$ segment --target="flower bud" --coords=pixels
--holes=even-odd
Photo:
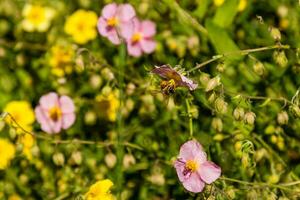
[[[211,124],[212,128],[218,132],[222,132],[223,126],[222,120],[219,118],[213,118]]]
[[[277,143],[278,139],[276,135],[272,135],[270,139],[273,144]]]
[[[206,87],[210,79],[210,75],[206,73],[201,73],[199,79],[200,84],[204,87]]]
[[[125,154],[123,158],[123,165],[125,169],[129,169],[128,168],[136,163],[136,161],[133,155],[131,154]]]
[[[218,76],[215,77],[209,80],[206,86],[205,91],[208,92],[214,89],[221,84],[220,81],[220,77]]]
[[[102,80],[100,76],[95,74],[91,76],[89,82],[91,86],[93,89],[97,89],[100,88],[101,84],[102,84]]]
[[[288,65],[288,61],[284,51],[275,51],[273,55],[273,57],[276,63],[277,64],[281,67],[284,67],[282,68],[286,67],[287,63]]]
[[[277,122],[281,125],[287,124],[289,119],[288,115],[286,111],[281,111],[283,112],[278,113],[277,118]]]
[[[225,102],[223,98],[220,97],[216,99],[215,104],[215,110],[219,113],[224,114],[226,113],[228,108],[228,104]]]
[[[136,87],[133,83],[129,83],[126,88],[126,94],[128,95],[132,95],[134,92]]]
[[[216,68],[217,71],[221,73],[224,72],[226,66],[224,66],[226,65],[222,62],[218,64]]]
[[[109,154],[106,154],[104,160],[106,164],[109,168],[113,168],[115,165],[117,161],[117,156],[116,158],[115,154],[111,153],[107,153]]]
[[[273,184],[279,183],[277,182],[280,180],[280,176],[277,174],[273,174],[269,176],[268,179],[268,183]]]
[[[281,34],[279,30],[279,29],[272,27],[271,26],[269,30],[271,35],[274,40],[279,41],[281,40]]]
[[[84,120],[87,125],[94,125],[96,121],[96,119],[97,117],[95,112],[93,111],[87,111],[84,116]]]
[[[293,105],[289,107],[290,112],[295,116],[293,117],[300,118],[300,109],[298,105]]]
[[[253,70],[257,75],[262,76],[264,74],[265,70],[264,65],[260,62],[255,62],[255,64],[253,66]]]
[[[238,108],[235,108],[233,112],[233,117],[234,115],[235,120],[240,121],[244,119],[244,117],[245,113],[244,108],[240,107],[236,107]]]
[[[62,153],[58,152],[59,153],[55,153],[52,158],[55,165],[59,166],[63,166],[65,161],[64,155]]]
[[[78,165],[80,165],[82,162],[82,155],[80,151],[76,151],[72,153],[71,158],[74,163]]]
[[[244,117],[244,120],[246,124],[253,125],[255,121],[256,115],[256,114],[250,111],[246,113]]]
[[[208,101],[211,105],[214,101],[215,103],[215,101],[217,97],[216,93],[214,92],[213,92],[209,95],[208,100]]]
[[[199,38],[195,35],[190,37],[189,37],[187,41],[187,46],[190,50],[197,49],[199,47],[200,41],[199,43]]]
[[[101,74],[104,78],[105,79],[109,81],[113,80],[114,79],[114,75],[110,69],[108,68],[104,68],[101,72]]]
[[[220,133],[218,134],[217,134],[212,138],[216,141],[222,141],[224,139],[224,135]]]

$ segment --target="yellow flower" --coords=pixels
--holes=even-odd
[[[21,197],[16,194],[12,194],[14,195],[9,196],[8,200],[22,200]]]
[[[97,34],[96,28],[97,22],[97,17],[96,13],[92,11],[78,10],[77,11],[67,18],[64,28],[65,32],[70,35],[71,35],[74,41],[79,44],[84,44],[91,40],[96,38]]]
[[[74,49],[73,51],[72,47],[63,45],[56,45],[51,48],[51,53],[49,61],[49,63],[52,68],[52,70],[51,70],[54,75],[61,77],[65,75],[66,74],[70,74],[72,71],[72,62],[74,55]]]
[[[117,91],[113,91],[115,92],[111,92],[107,95],[101,95],[96,97],[96,100],[99,102],[101,111],[105,111],[104,112],[109,121],[114,122],[116,121],[117,113],[118,110],[120,106],[120,101],[119,103],[118,95]]]
[[[110,189],[113,185],[112,181],[108,180],[110,179],[106,179],[97,182],[90,187],[88,192],[85,194],[86,200],[113,200],[113,196],[110,192]]]
[[[238,7],[238,11],[241,12],[244,10],[245,10],[245,9],[247,5],[247,0],[240,0],[239,3]]]
[[[35,116],[32,108],[28,101],[11,101],[5,106],[4,111],[9,113],[19,125],[27,131],[31,131],[32,129],[32,124],[35,120]],[[9,116],[6,117],[6,122],[10,124],[13,123],[13,122]]]
[[[13,158],[15,154],[15,149],[14,145],[7,140],[6,139],[2,139],[0,138],[0,170],[6,169],[10,163],[10,162]]]
[[[215,7],[216,6],[220,6],[226,1],[224,0],[214,0]]]
[[[28,160],[32,160],[32,156],[31,149],[33,146],[35,142],[35,140],[33,136],[33,135],[26,133],[22,135],[21,135],[19,139],[19,141],[23,146],[23,154],[26,156]]]
[[[51,21],[54,16],[54,10],[51,8],[47,7],[43,7],[39,5],[36,5],[26,4],[23,9],[22,14],[24,18],[22,22],[22,26],[25,31],[31,32],[35,31],[44,32],[49,28],[50,24]]]

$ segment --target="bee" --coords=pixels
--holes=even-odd
[[[169,79],[171,80],[162,80],[160,84],[161,91],[164,95],[168,96],[173,94],[175,93],[176,85],[176,81],[175,83],[174,79]]]

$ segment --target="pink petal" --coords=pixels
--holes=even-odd
[[[190,177],[186,180],[183,183],[182,181],[184,188],[185,186],[185,189],[189,191],[194,193],[198,193],[202,191],[205,185],[205,184],[201,179],[197,173],[192,173]]]
[[[125,22],[121,23],[119,27],[120,27],[120,35],[126,39],[127,40],[131,39],[132,36],[134,32],[134,25],[132,21],[127,21],[129,22]]]
[[[106,20],[102,17],[100,17],[98,21],[97,26],[98,30],[101,35],[106,37],[109,33],[108,33],[109,31],[107,29],[107,24]]]
[[[198,172],[201,178],[205,183],[210,184],[220,177],[221,173],[221,168],[212,162],[208,161],[201,164],[199,170],[198,168]]]
[[[61,108],[62,113],[73,113],[75,111],[75,107],[73,102],[71,98],[67,96],[61,96],[59,100],[60,106],[60,110]]]
[[[62,119],[62,125],[63,129],[67,129],[73,125],[75,121],[76,117],[74,113],[71,113],[67,114],[63,114]]]
[[[174,166],[176,170],[179,180],[182,182],[186,180],[190,174],[184,175],[184,173],[183,173],[185,169],[185,163],[178,159],[178,160],[175,161]]]
[[[133,30],[134,33],[142,31],[141,30],[141,23],[138,18],[137,19],[136,17],[132,19],[133,25],[133,29],[134,31]]]
[[[42,96],[39,101],[40,104],[43,109],[49,109],[53,107],[58,105],[58,95],[56,93],[52,92],[51,92],[47,94]]]
[[[135,57],[138,57],[142,55],[142,50],[139,44],[134,44],[134,45],[130,42],[128,42],[127,45],[128,54]]]
[[[48,133],[52,133],[51,127],[49,123],[48,122],[49,118],[47,117],[47,113],[45,113],[45,111],[40,107],[42,106],[37,106],[35,109],[35,115],[38,122],[40,123],[41,127],[42,130]]]
[[[193,82],[191,79],[189,79],[186,77],[182,75],[181,76],[181,80],[182,80],[179,84],[179,86],[184,86],[188,88],[190,89],[188,90],[195,90],[198,86],[198,84]]]
[[[62,127],[62,120],[61,119],[57,121],[53,121],[51,120],[49,121],[51,128],[52,132],[51,130],[51,133],[59,133],[61,131]]]
[[[203,152],[202,146],[195,140],[191,140],[183,144],[180,148],[179,158],[183,159],[183,161],[194,160],[195,160],[196,157],[198,162],[199,160],[199,163],[205,162],[206,160],[206,156],[205,152]]]
[[[116,3],[112,3],[110,4],[109,4],[105,6],[104,7],[102,10],[102,16],[107,19],[109,19],[115,16],[117,11],[118,6],[117,5]]]
[[[128,21],[132,19],[136,14],[134,8],[129,4],[121,4],[118,8],[118,16],[120,20],[124,22],[124,21]]]
[[[153,53],[151,52],[155,51],[156,46],[156,42],[152,40],[148,40],[144,39],[140,41],[141,46],[144,52],[147,53]]]
[[[146,20],[142,22],[141,25],[141,29],[144,36],[145,37],[153,37],[156,33],[156,24],[149,20]]]
[[[118,45],[122,42],[121,41],[116,31],[117,30],[112,30],[114,31],[110,31],[107,37],[108,37],[108,38],[113,44]]]
[[[181,77],[177,71],[172,68],[168,65],[163,65],[161,66],[155,66],[155,67],[151,72],[156,74],[160,76],[165,79],[168,79],[181,80]]]

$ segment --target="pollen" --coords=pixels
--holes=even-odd
[[[185,165],[186,169],[190,170],[191,172],[195,172],[198,168],[199,166],[197,162],[193,160],[188,160]]]
[[[61,117],[62,116],[62,112],[60,108],[56,106],[52,108],[49,110],[49,117],[54,121],[58,121]]]
[[[132,42],[134,43],[139,42],[142,38],[142,34],[138,32],[136,33],[132,36]]]
[[[116,26],[118,23],[118,19],[114,17],[113,17],[109,19],[108,18],[107,23],[108,25],[114,27],[112,26]]]

